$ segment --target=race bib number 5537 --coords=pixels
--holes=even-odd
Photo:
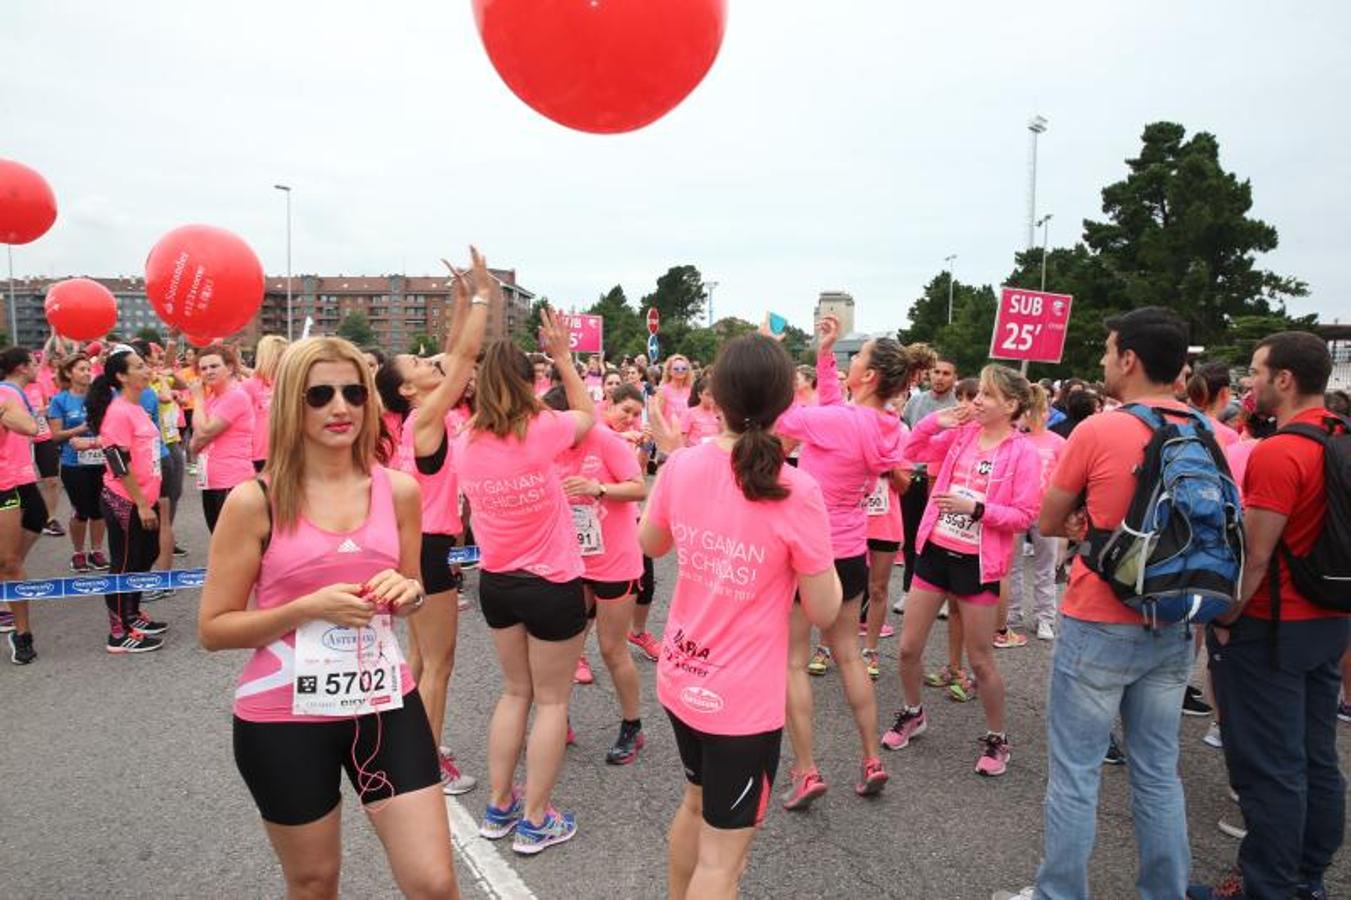
[[[323,620],[312,620],[296,629],[293,713],[297,715],[346,716],[396,709],[404,705],[401,678],[402,655],[388,614],[375,615],[367,626],[359,629],[335,625]]]

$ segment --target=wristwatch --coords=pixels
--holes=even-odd
[[[982,519],[985,512],[985,503],[978,501],[975,504],[974,509],[970,517],[973,522],[978,522]]]
[[[601,483],[598,483],[598,488],[599,492],[598,499],[605,499],[608,492],[605,484]]]

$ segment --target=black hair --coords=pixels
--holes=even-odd
[[[373,345],[368,345],[360,348],[360,352],[364,354],[368,354],[375,359],[378,367],[384,365],[389,357],[380,347]]]
[[[374,377],[374,382],[384,408],[399,415],[401,419],[406,419],[411,411],[411,406],[400,390],[404,382],[404,378],[398,370],[396,363],[397,357],[390,357],[380,362]]]
[[[540,397],[541,401],[547,407],[556,411],[568,411],[570,407],[565,390],[560,384],[552,387]]]
[[[883,400],[890,400],[898,395],[912,384],[917,374],[931,368],[936,363],[936,354],[928,345],[920,343],[904,346],[892,337],[878,337],[869,342],[868,368],[877,373],[877,393]]]
[[[954,370],[955,375],[958,371],[959,367],[955,354],[943,351],[935,351],[934,359],[930,365],[931,368],[939,363],[946,363],[952,365]]]
[[[19,346],[11,346],[0,351],[0,378],[8,378],[15,370],[32,362],[32,353],[27,348]]]
[[[699,376],[695,381],[692,387],[688,400],[687,405],[691,408],[699,406],[701,401],[702,393],[708,389],[708,378],[704,376]]]
[[[1231,375],[1228,365],[1222,362],[1212,361],[1196,365],[1186,385],[1187,395],[1192,405],[1203,410],[1210,406],[1224,389],[1229,389],[1232,385]]]
[[[635,385],[629,383],[625,383],[612,390],[609,398],[612,404],[617,405],[626,400],[634,400],[642,404],[645,398],[642,391]]]
[[[86,396],[86,419],[90,433],[98,433],[105,415],[116,394],[122,390],[123,386],[117,376],[125,376],[132,353],[125,351],[109,355],[104,364],[103,373],[93,380]]]
[[[979,392],[979,379],[975,378],[965,378],[956,382],[953,389],[953,396],[959,399],[963,398],[974,399]]]
[[[1133,352],[1140,361],[1149,382],[1158,385],[1173,385],[1186,364],[1189,339],[1189,325],[1176,313],[1163,307],[1143,307],[1105,320],[1104,324],[1108,331],[1116,334],[1115,346],[1118,357],[1127,352]]]
[[[1096,394],[1088,390],[1074,392],[1066,399],[1064,412],[1069,419],[1075,422],[1081,421],[1098,412],[1099,401]]]
[[[1326,391],[1332,368],[1332,358],[1326,342],[1312,333],[1297,331],[1287,331],[1268,336],[1258,343],[1254,351],[1265,348],[1267,352],[1266,366],[1272,374],[1281,370],[1291,371],[1298,393],[1303,396],[1320,395]]]
[[[779,480],[784,459],[783,445],[772,430],[779,417],[792,403],[795,395],[793,363],[780,343],[766,336],[753,333],[740,336],[724,344],[717,355],[711,387],[715,401],[722,411],[726,428],[737,436],[732,452],[732,466],[737,483],[747,501],[779,500],[788,496],[790,490]]]
[[[1324,405],[1329,411],[1342,416],[1351,416],[1351,394],[1344,390],[1334,390],[1326,393]]]

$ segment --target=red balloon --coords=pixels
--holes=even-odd
[[[476,22],[489,57],[507,86],[524,102],[551,120],[578,130],[599,133],[627,132],[648,125],[678,105],[705,77],[720,50],[726,23],[726,0],[472,0]]]
[[[47,232],[55,221],[57,213],[55,197],[49,184],[38,172],[20,163],[0,158],[0,243],[18,245],[32,242]]]
[[[214,342],[214,338],[188,334],[184,336],[190,345],[200,349],[208,346]]]
[[[98,282],[85,278],[74,278],[54,283],[49,288],[43,305],[47,320],[60,336],[79,341],[90,340],[104,336],[115,327],[117,319],[116,301],[112,293]]]
[[[146,290],[151,303],[165,322],[189,334],[230,335],[246,325],[261,307],[264,291],[264,272],[258,257],[240,237],[226,230],[206,225],[188,225],[172,230],[161,238],[152,249],[146,261]]]

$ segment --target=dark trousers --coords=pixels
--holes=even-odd
[[[911,587],[916,559],[917,532],[926,507],[929,495],[929,481],[927,475],[923,476],[916,474],[913,478],[906,493],[901,496],[900,500],[902,512],[904,540],[903,555],[904,561],[903,590],[908,593]]]
[[[109,551],[110,573],[149,572],[158,554],[159,530],[145,530],[133,505],[129,508],[129,515],[124,519],[120,513],[126,511],[125,501],[113,505],[105,494],[101,501],[101,508],[106,525]],[[105,600],[111,625],[119,621],[123,629],[130,630],[140,612],[142,595],[138,592],[106,593]]]
[[[1273,644],[1271,622],[1244,616],[1234,625],[1229,643],[1221,648],[1212,632],[1207,636],[1213,680],[1222,712],[1222,740],[1231,783],[1238,794],[1248,833],[1239,848],[1238,859],[1247,897],[1288,899],[1299,884],[1317,885],[1343,840],[1345,793],[1336,747],[1341,657],[1347,648],[1349,619],[1324,619],[1281,623]]]

